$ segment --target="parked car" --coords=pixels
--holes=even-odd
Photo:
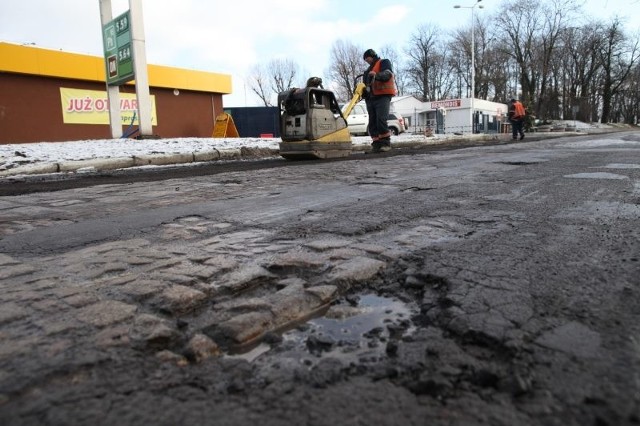
[[[389,128],[395,136],[406,131],[406,128],[404,123],[404,119],[400,116],[394,113],[390,113],[387,122]]]
[[[346,118],[350,133],[355,136],[365,136],[369,133],[367,132],[368,120],[368,114],[365,102],[363,101],[355,105],[349,115],[344,117]],[[387,122],[390,129],[395,136],[407,130],[404,124],[404,119],[395,113],[390,113]],[[344,111],[345,104],[342,108]]]
[[[366,106],[364,102],[360,102],[354,106],[351,112],[348,116],[345,116],[348,126],[350,134],[357,136],[362,135],[367,136],[368,116]],[[346,105],[342,107],[343,111]]]

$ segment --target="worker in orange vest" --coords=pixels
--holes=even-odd
[[[372,139],[372,152],[384,152],[391,149],[391,145],[390,138],[392,134],[388,127],[387,122],[390,110],[391,98],[397,94],[397,89],[391,62],[387,59],[381,59],[373,49],[368,49],[363,56],[364,61],[370,66],[363,76],[363,81],[367,88],[363,96],[365,100],[368,114],[369,115],[368,132]]]
[[[518,140],[518,134],[521,141],[524,137],[524,130],[523,130],[526,111],[522,103],[515,99],[511,99],[510,106],[508,112],[508,118],[512,126],[512,140]]]

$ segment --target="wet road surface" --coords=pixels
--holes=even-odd
[[[260,424],[507,425],[628,425],[640,423],[640,279],[640,134],[629,132],[445,151],[242,170],[158,180],[106,184],[0,197],[0,299],[0,419],[5,424]]]

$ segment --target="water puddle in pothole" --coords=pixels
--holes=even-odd
[[[411,321],[412,309],[405,303],[399,300],[370,294],[354,299],[345,299],[329,308],[322,317],[313,318],[295,328],[283,332],[277,342],[263,343],[242,354],[233,355],[233,357],[254,361],[264,355],[278,357],[293,358],[309,366],[313,365],[324,357],[335,357],[347,362],[375,362],[380,358],[392,355],[397,347],[396,342],[413,332],[414,327]]]

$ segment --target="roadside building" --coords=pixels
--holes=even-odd
[[[111,137],[106,89],[104,57],[94,56],[0,42],[0,144],[93,139],[107,139]],[[149,64],[148,68],[149,88],[151,97],[153,134],[165,138],[188,137],[212,137],[216,116],[224,111],[223,95],[231,93],[232,83],[230,75],[175,68]],[[134,138],[138,123],[135,114],[137,104],[134,84],[120,85],[120,104],[123,133]]]
[[[464,98],[462,99],[452,99],[429,102],[425,103],[428,107],[425,111],[427,125],[436,130],[435,133],[471,133],[471,98]],[[502,124],[506,122],[507,105],[480,99],[474,99],[473,106],[473,111],[474,115],[473,120],[474,124],[473,133],[500,133],[502,130]]]
[[[425,117],[418,117],[423,111],[425,107],[423,102],[413,95],[405,95],[403,96],[399,96],[392,98],[392,108],[395,113],[403,117],[405,123],[405,127],[408,132],[417,132],[419,128],[424,128],[425,124]]]
[[[412,96],[403,96],[392,99],[392,104],[396,112],[400,113],[409,123],[408,132],[423,133],[427,131],[435,133],[469,133],[471,129],[471,98],[437,100],[424,102]],[[505,126],[507,122],[506,115],[508,106],[506,104],[479,99],[474,99],[473,105],[475,126],[474,133],[498,133],[505,132]]]

